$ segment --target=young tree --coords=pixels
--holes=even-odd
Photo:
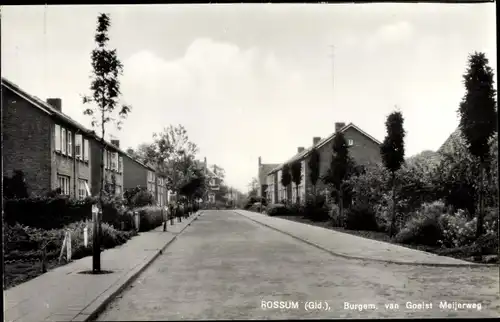
[[[284,164],[282,170],[281,180],[281,184],[285,187],[286,195],[288,190],[289,189],[287,189],[290,184],[292,181],[292,179],[290,171],[290,167],[288,164]],[[287,198],[285,199],[288,199],[288,195]]]
[[[493,72],[484,53],[476,52],[469,56],[468,68],[465,74],[463,75],[466,92],[459,107],[458,111],[460,115],[460,123],[459,127],[468,145],[468,149],[472,155],[478,159],[480,168],[479,189],[479,211],[477,217],[477,222],[476,237],[480,237],[482,234],[484,211],[483,197],[484,193],[484,175],[490,155],[490,139],[497,130],[497,113],[495,96],[496,92],[494,88]]]
[[[299,191],[298,187],[301,183],[302,179],[302,164],[301,160],[296,160],[298,161],[293,162],[291,166],[291,174],[292,180],[295,184],[296,188],[296,202],[299,203],[300,201],[299,195]]]
[[[120,104],[119,99],[121,95],[119,77],[123,72],[123,66],[117,56],[116,49],[108,49],[108,43],[109,39],[108,32],[110,25],[110,17],[106,14],[99,14],[97,21],[97,26],[95,36],[96,48],[91,52],[92,69],[90,90],[93,95],[83,96],[83,104],[85,105],[84,114],[92,117],[92,127],[100,127],[101,133],[101,160],[100,171],[101,177],[99,198],[102,210],[103,197],[105,186],[104,157],[106,146],[105,137],[106,125],[113,121],[119,130],[123,121],[131,111],[130,105]],[[94,271],[100,271],[100,252],[99,237],[97,237],[96,253],[94,257]],[[101,229],[101,219],[97,218],[98,232],[94,235],[99,236]]]
[[[259,184],[258,179],[254,177],[251,181],[248,186],[249,191],[248,193],[248,197],[256,197],[258,194]]]
[[[349,173],[350,161],[348,147],[347,143],[343,134],[341,133],[337,133],[334,138],[332,147],[333,151],[329,170],[327,175],[325,178],[325,182],[333,186],[337,194],[338,199],[339,203],[339,210],[342,217],[344,209],[343,200],[344,202],[344,197],[343,193],[344,187],[344,182],[347,178]]]
[[[387,136],[385,138],[381,146],[381,154],[383,163],[387,170],[391,172],[392,196],[392,211],[390,231],[391,238],[395,232],[396,208],[396,173],[401,167],[404,162],[404,142],[405,132],[403,126],[404,119],[401,112],[394,112],[389,115],[386,121]]]
[[[308,162],[309,171],[309,175],[313,189],[313,194],[316,194],[316,185],[320,175],[320,157],[319,153],[316,148],[313,148],[310,154],[310,156]]]

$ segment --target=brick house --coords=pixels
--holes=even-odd
[[[1,87],[2,91],[3,153],[3,175],[9,177],[17,170],[23,171],[29,195],[43,195],[57,188],[61,188],[61,193],[72,197],[81,198],[86,196],[85,184],[92,185],[91,172],[92,168],[90,143],[95,139],[93,133],[66,115],[62,113],[62,103],[60,99],[55,98],[44,101],[29,94],[13,83],[2,77]]]
[[[381,162],[380,147],[381,142],[368,134],[352,123],[347,124],[338,122],[340,123],[335,123],[335,132],[323,139],[316,137],[313,138],[312,146],[306,149],[303,147],[299,147],[295,156],[271,170],[267,175],[266,181],[269,186],[267,196],[271,203],[275,203],[284,199],[292,201],[296,201],[296,193],[295,184],[292,182],[288,187],[284,187],[281,183],[281,171],[284,164],[300,161],[302,164],[302,181],[299,187],[299,196],[300,200],[304,200],[307,194],[313,192],[313,187],[310,181],[309,174],[308,164],[310,153],[314,147],[320,154],[320,178],[326,174],[330,166],[332,151],[332,143],[336,133],[342,132],[349,147],[349,152],[357,164],[362,165],[373,163]],[[326,185],[319,179],[316,185],[316,191],[321,193],[325,192]]]
[[[267,194],[268,189],[272,187],[274,189],[272,183],[268,182],[267,174],[275,168],[279,166],[279,164],[263,164],[262,161],[261,157],[259,155],[258,162],[258,176],[259,186],[257,192],[257,196],[259,197],[266,196]]]
[[[124,177],[123,184],[125,190],[132,189],[138,187],[145,187],[154,197],[156,204],[160,206],[166,205],[167,199],[166,179],[162,176],[157,176],[155,168],[145,164],[137,160],[126,153],[124,153],[123,158]]]
[[[122,195],[124,189],[139,186],[148,187],[158,204],[167,198],[163,188],[165,180],[156,178],[155,169],[142,164],[120,149],[118,140],[103,141],[92,131],[62,113],[62,101],[56,98],[49,99],[45,102],[31,95],[6,79],[2,77],[2,120],[4,176],[11,177],[17,169],[24,173],[29,195],[43,195],[60,187],[62,194],[77,198],[84,198],[86,194],[85,182],[90,189],[92,195],[98,195],[101,184],[101,166],[102,146],[105,146],[104,158],[106,182],[117,195]],[[161,198],[162,193],[165,197]]]

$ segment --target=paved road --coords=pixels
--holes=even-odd
[[[440,268],[385,264],[337,257],[256,223],[229,211],[207,211],[194,222],[134,283],[112,302],[98,319],[102,321],[134,320],[269,319],[314,318],[435,317],[495,317],[499,315],[498,278],[498,269],[482,267],[470,268]],[[445,301],[450,305],[455,302],[478,305],[482,307],[467,309],[440,308],[439,303]],[[268,301],[284,301],[276,304],[285,308],[273,308],[273,303]],[[305,305],[311,301],[316,308],[305,309]],[[406,308],[406,302],[411,302],[414,307],[410,309]],[[263,308],[262,301],[267,302]]]

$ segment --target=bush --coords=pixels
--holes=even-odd
[[[126,205],[132,208],[142,207],[152,205],[154,204],[154,196],[148,191],[146,187],[138,186],[132,189],[127,189],[124,193],[124,197],[126,201]]]
[[[287,211],[288,209],[288,214],[293,215],[301,215],[305,214],[306,209],[305,206],[299,203],[294,203],[286,205]]]
[[[445,247],[461,247],[471,245],[476,241],[477,217],[469,220],[466,211],[460,210],[453,215],[447,214],[442,214],[439,221],[443,231],[443,238],[438,242]],[[492,217],[488,212],[484,219],[483,229],[484,235],[489,235],[496,236],[498,227],[497,222],[497,218]]]
[[[256,203],[260,203],[265,206],[267,206],[267,199],[263,197],[261,197],[251,196],[247,201],[244,207],[244,209],[250,209],[251,206]]]
[[[270,204],[267,209],[266,212],[269,216],[276,216],[285,215],[289,214],[289,209],[283,204]]]
[[[358,203],[345,210],[345,228],[352,230],[357,230],[378,231],[378,225],[376,220],[376,216],[373,207],[366,203]]]
[[[165,214],[162,211],[162,207],[152,206],[141,207],[133,210],[139,213],[140,220],[139,229],[140,232],[148,231],[154,229],[158,227],[163,224]]]
[[[340,214],[340,210],[338,205],[332,202],[328,204],[328,215],[330,218],[334,227],[340,227],[345,228],[346,226],[346,222],[347,216],[346,217],[346,212],[345,210],[342,216]]]
[[[329,219],[329,209],[326,203],[326,198],[321,195],[316,196],[308,196],[305,203],[304,208],[304,217],[305,217],[313,221],[325,221]]]
[[[38,228],[34,228],[18,224],[4,227],[6,247],[5,250],[5,260],[37,259],[41,257],[41,249],[42,245],[46,245],[46,255],[48,260],[57,258],[59,257],[66,230],[71,230],[72,248],[72,259],[77,259],[92,255],[92,246],[93,240],[92,221],[79,221],[68,225],[61,229],[45,230]],[[102,247],[106,249],[115,247],[124,243],[136,234],[135,232],[124,232],[116,230],[113,226],[103,223],[102,226]],[[88,244],[86,248],[84,245],[84,236],[83,232],[86,225],[88,228]]]
[[[432,203],[424,203],[421,207],[406,224],[404,228],[396,235],[395,240],[397,242],[405,244],[423,245],[430,246],[436,246],[443,237],[443,232],[440,223],[440,218],[445,212],[446,208],[443,202],[439,201],[436,201]]]
[[[18,199],[6,200],[4,204],[4,219],[7,224],[14,225],[15,223],[36,228],[51,229],[58,229],[70,223],[87,219],[91,219],[91,205],[96,202],[89,198],[82,200],[71,199],[63,196],[59,196],[54,198],[46,197],[38,197]]]
[[[256,202],[248,209],[249,211],[260,212],[265,212],[266,210],[266,206],[261,204],[260,202]]]

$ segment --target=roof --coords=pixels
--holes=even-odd
[[[270,174],[275,172],[281,170],[284,164],[288,164],[298,160],[300,160],[308,156],[309,153],[315,148],[320,148],[328,143],[332,141],[335,136],[336,132],[332,133],[332,134],[321,140],[316,144],[295,155],[291,158],[285,162],[279,165],[266,174]],[[339,130],[339,132],[344,132],[351,128],[356,130],[379,145],[382,143],[361,129],[351,122]]]
[[[105,140],[101,140],[94,130],[87,129],[86,127],[74,120],[70,117],[60,111],[59,111],[46,102],[35,96],[29,94],[24,90],[17,85],[3,77],[2,77],[1,81],[1,85],[7,88],[27,101],[45,113],[74,127],[86,134],[98,142],[103,141],[106,146],[110,146],[118,152],[128,157],[139,164],[151,170],[156,171],[153,167],[148,166],[134,158],[120,148]]]
[[[259,167],[258,174],[259,180],[261,184],[266,181],[265,176],[266,178],[267,174],[275,168],[279,166],[281,164],[261,164],[260,169]]]

